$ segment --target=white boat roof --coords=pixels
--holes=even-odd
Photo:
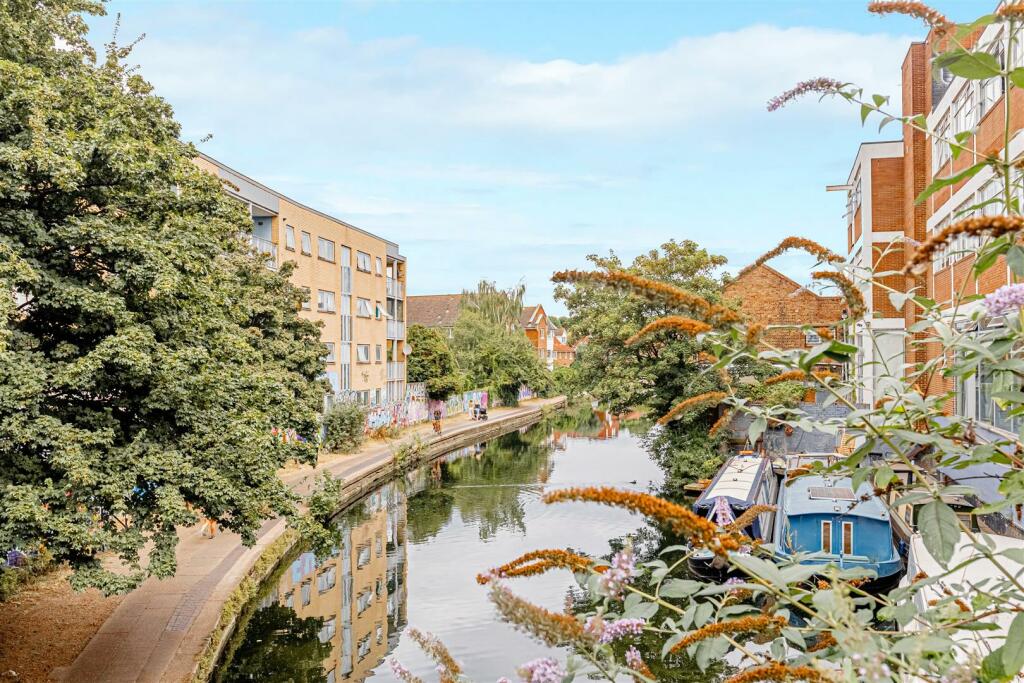
[[[762,456],[735,456],[730,459],[711,485],[705,492],[703,498],[707,500],[723,496],[739,500],[748,500],[756,483],[758,473],[764,462]]]

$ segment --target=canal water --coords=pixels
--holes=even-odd
[[[377,681],[394,681],[388,660],[396,658],[425,681],[437,680],[434,665],[403,632],[411,627],[435,634],[450,648],[470,679],[482,683],[504,676],[514,679],[517,665],[552,652],[498,620],[485,588],[475,582],[475,575],[535,548],[568,548],[587,554],[607,557],[627,539],[652,552],[661,542],[658,532],[641,518],[617,509],[582,503],[546,505],[540,500],[544,491],[571,486],[606,485],[660,493],[663,472],[647,453],[639,437],[603,413],[582,409],[559,414],[532,426],[447,455],[379,488],[336,519],[342,541],[332,556],[318,563],[310,551],[289,558],[264,586],[261,595],[246,611],[214,679],[220,681],[362,681],[371,676]],[[568,571],[511,581],[513,591],[537,603],[559,611],[578,588]]]

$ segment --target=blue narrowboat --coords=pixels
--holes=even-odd
[[[773,505],[778,494],[778,479],[768,458],[755,455],[737,455],[728,459],[692,506],[692,511],[714,522],[720,527],[728,526],[753,505]],[[692,573],[705,580],[720,581],[729,576],[729,569],[724,560],[703,549],[696,549],[688,560],[689,567]],[[774,512],[765,512],[756,516],[751,524],[742,531],[745,535],[762,542],[769,542],[774,529]]]
[[[865,590],[882,591],[895,587],[902,573],[903,563],[895,545],[892,524],[887,507],[874,493],[869,485],[863,484],[854,492],[850,478],[806,474],[790,479],[780,488],[775,531],[775,550],[779,559],[786,560],[798,553],[804,554],[800,560],[801,564],[818,565],[834,565],[843,569],[862,568],[874,572],[875,576],[863,586]]]

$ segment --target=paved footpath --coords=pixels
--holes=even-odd
[[[224,602],[266,548],[284,532],[287,523],[278,517],[263,524],[254,547],[245,548],[236,534],[223,532],[210,539],[203,537],[199,526],[179,530],[178,570],[173,578],[163,580],[149,579],[126,597],[92,638],[70,667],[63,667],[51,673],[50,679],[75,683],[180,682],[190,680],[197,660],[217,622]],[[388,463],[397,444],[418,434],[429,444],[433,437],[431,424],[427,423],[409,429],[391,443],[369,442],[358,453],[323,459],[315,469],[306,467],[282,473],[282,479],[297,491],[307,490],[313,474],[326,471],[350,483]],[[562,400],[562,398],[526,400],[520,407],[491,409],[487,423],[472,422],[465,414],[445,420],[442,438],[473,431],[485,426],[514,419]]]

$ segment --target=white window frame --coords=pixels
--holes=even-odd
[[[303,255],[312,256],[312,234],[306,231],[302,231],[300,236],[301,244],[300,243],[301,249],[300,250]]]
[[[372,258],[370,254],[362,251],[356,251],[356,266],[357,270],[368,273],[372,273]]]
[[[306,286],[301,287],[305,291],[306,296],[304,300],[301,305],[301,309],[307,311],[311,310],[311,288]]]
[[[356,313],[357,317],[370,318],[373,316],[371,306],[371,302],[369,299],[357,298],[357,311]]]
[[[287,224],[285,227],[285,248],[291,251],[295,251],[296,245],[295,227]]]
[[[357,344],[356,348],[357,352],[357,363],[364,364],[370,363],[370,344]]]
[[[325,363],[332,363],[336,362],[336,346],[335,342],[324,342],[325,350],[325,354],[324,359]]]
[[[335,260],[335,242],[323,237],[318,237],[318,250],[317,254],[319,259],[333,263]]]
[[[322,290],[318,289],[318,312],[325,313],[336,313],[336,296],[335,292],[328,290]]]

